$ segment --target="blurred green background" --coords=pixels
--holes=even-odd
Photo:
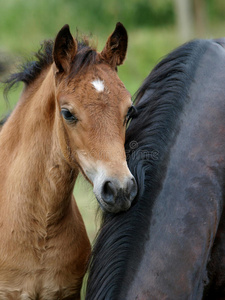
[[[99,52],[102,48],[108,36],[114,29],[116,22],[121,21],[128,31],[129,41],[127,59],[124,65],[119,68],[119,76],[129,91],[134,94],[144,79],[157,62],[169,52],[182,43],[197,37],[206,38],[213,38],[225,36],[225,0],[131,0],[127,1],[115,0],[105,1],[97,0],[0,0],[0,80],[15,70],[17,64],[22,60],[32,57],[32,53],[38,50],[40,42],[45,39],[53,39],[64,24],[69,23],[72,33],[76,34],[77,28],[80,33],[91,34],[97,43]],[[89,185],[80,178],[75,188],[75,196],[84,218],[90,238],[93,239],[98,225],[95,215],[97,204]],[[4,114],[8,109],[13,108],[19,96],[22,86],[10,93],[9,98],[10,107],[3,98],[2,87],[0,95],[0,115]]]

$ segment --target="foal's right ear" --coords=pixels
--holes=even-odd
[[[70,69],[70,66],[77,52],[77,43],[72,36],[70,32],[69,25],[65,25],[59,32],[56,37],[54,45],[53,56],[54,61],[56,66],[58,70],[58,72],[62,73],[63,72],[68,73]]]
[[[104,48],[101,53],[102,58],[107,62],[114,68],[122,64],[125,58],[127,50],[128,38],[127,32],[124,26],[119,22],[118,22],[114,31],[109,37]]]

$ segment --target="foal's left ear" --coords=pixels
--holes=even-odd
[[[59,32],[56,37],[54,45],[53,56],[55,64],[59,72],[63,72],[68,73],[70,69],[71,64],[77,52],[77,44],[70,32],[69,25],[65,25]]]
[[[118,22],[114,31],[109,37],[103,50],[101,53],[102,58],[107,62],[114,68],[122,64],[125,58],[127,50],[128,38],[127,32],[124,26],[119,22]]]

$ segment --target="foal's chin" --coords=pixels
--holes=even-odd
[[[116,214],[121,212],[125,212],[126,211],[131,207],[132,201],[126,200],[121,201],[121,199],[118,199],[118,204],[111,205],[105,202],[103,199],[99,198],[95,195],[98,202],[102,211],[108,213]]]

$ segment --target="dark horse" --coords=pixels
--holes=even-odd
[[[126,150],[129,169],[136,178],[139,188],[135,203],[129,211],[115,215],[108,213],[104,215],[102,227],[94,248],[87,288],[87,300],[146,300],[225,299],[225,215],[224,211],[225,155],[225,61],[224,40],[196,40],[182,46],[171,53],[157,65],[149,75],[137,93],[136,106],[139,114],[137,118],[132,120],[127,131],[126,142]]]

